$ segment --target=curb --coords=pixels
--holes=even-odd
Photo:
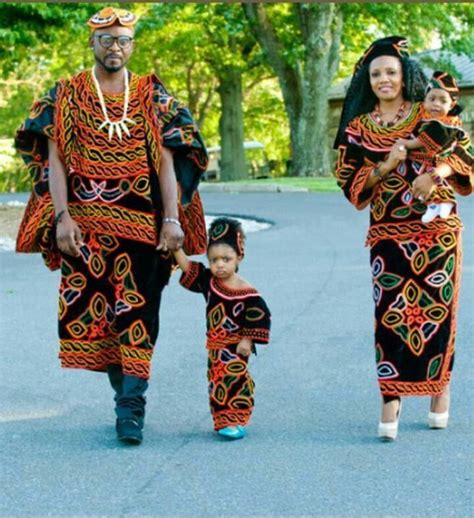
[[[222,193],[237,193],[260,192],[309,192],[309,189],[302,187],[295,187],[276,184],[261,184],[241,183],[243,184],[235,183],[217,183],[201,182],[199,186],[199,192]]]

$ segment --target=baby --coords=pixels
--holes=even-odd
[[[460,119],[457,115],[461,112],[462,108],[457,104],[459,96],[459,89],[454,78],[445,72],[436,71],[429,81],[423,105],[422,122],[413,139],[400,139],[396,144],[403,145],[409,150],[420,150],[421,158],[424,166],[420,172],[429,172],[437,187],[427,208],[421,219],[423,223],[429,223],[439,216],[444,219],[448,218],[454,205],[450,198],[450,191],[442,178],[436,174],[437,160],[450,154],[456,143],[460,132],[462,132]]]

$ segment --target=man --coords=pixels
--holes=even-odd
[[[23,252],[41,252],[50,269],[61,268],[59,303],[60,360],[63,367],[78,368],[107,372],[115,393],[118,440],[134,444],[141,443],[145,409],[145,398],[153,350],[159,327],[158,315],[162,290],[169,280],[172,264],[171,251],[183,246],[190,253],[202,253],[206,247],[206,233],[202,208],[196,187],[208,161],[204,145],[188,111],[170,95],[155,75],[140,77],[128,71],[126,65],[133,51],[136,17],[128,11],[108,7],[100,11],[87,22],[91,30],[90,44],[95,60],[94,67],[57,84],[46,97],[35,103],[29,118],[17,134],[16,145],[33,175],[34,187],[17,239],[17,250]]]

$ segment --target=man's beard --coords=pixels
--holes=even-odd
[[[95,60],[103,67],[106,72],[111,73],[115,73],[121,70],[126,64],[126,62],[122,62],[119,66],[114,66],[106,65],[104,61],[100,60],[97,56],[95,56]]]

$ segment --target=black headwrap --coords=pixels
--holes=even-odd
[[[368,64],[376,58],[380,56],[392,56],[400,58],[405,57],[409,57],[408,45],[408,41],[405,37],[397,36],[384,37],[373,42],[358,61],[355,66],[353,74],[355,75],[357,72],[363,65]]]
[[[336,149],[343,141],[346,127],[353,118],[373,110],[377,99],[370,86],[369,65],[376,58],[382,56],[392,56],[398,58],[401,62],[404,82],[403,89],[403,96],[405,100],[413,102],[422,101],[424,97],[426,83],[426,79],[421,68],[417,62],[409,59],[408,42],[405,37],[397,36],[390,36],[379,39],[372,43],[359,60],[354,68],[354,72],[344,100],[340,121],[334,145]]]

